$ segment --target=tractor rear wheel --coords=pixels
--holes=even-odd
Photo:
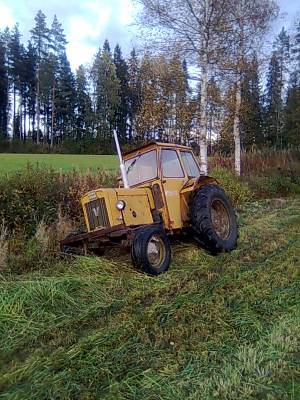
[[[230,200],[222,188],[218,185],[210,184],[200,189],[193,194],[190,206],[190,214],[191,224],[196,236],[196,238],[202,247],[214,255],[222,252],[228,252],[235,248],[237,244],[238,234],[238,230],[235,212]]]
[[[151,275],[157,275],[166,271],[169,267],[171,259],[171,247],[167,236],[161,227],[152,225],[141,228],[137,233],[133,241],[131,249],[131,254],[133,265],[137,268]]]

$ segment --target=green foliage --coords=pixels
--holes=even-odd
[[[290,176],[281,175],[280,173],[276,175],[267,176],[263,177],[253,177],[250,182],[250,186],[257,197],[262,198],[267,198],[279,196],[289,196],[293,195],[300,194],[300,177],[292,175]]]
[[[95,174],[89,173],[82,175],[77,171],[74,170],[67,174],[60,173],[51,168],[47,168],[33,167],[29,165],[26,169],[12,174],[0,176],[0,221],[3,220],[10,230],[15,230],[20,231],[32,236],[40,222],[50,223],[57,220],[60,210],[65,214],[70,216],[78,220],[82,215],[79,201],[82,195],[89,190],[98,188],[104,185],[110,185],[115,184],[115,175],[99,171]]]
[[[239,178],[231,172],[223,168],[217,168],[212,170],[210,174],[212,177],[216,178],[235,205],[240,205],[250,201],[253,195],[249,187],[246,182],[244,182]]]
[[[299,365],[298,354],[300,339],[299,290],[300,204],[299,199],[286,201],[279,206],[272,202],[258,202],[249,204],[239,216],[240,236],[238,248],[233,253],[212,257],[193,245],[174,245],[173,262],[169,272],[156,279],[137,273],[130,265],[129,256],[114,252],[99,258],[80,257],[67,263],[57,263],[50,269],[16,275],[3,272],[0,278],[0,384],[2,397],[8,399],[104,399],[166,399],[170,400],[201,399],[299,399]]]

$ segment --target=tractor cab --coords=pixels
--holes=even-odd
[[[151,188],[154,202],[157,210],[161,213],[166,223],[166,227],[171,230],[182,228],[187,217],[184,197],[181,193],[182,189],[185,188],[187,183],[191,185],[200,174],[200,168],[194,156],[191,148],[179,145],[153,142],[123,155],[128,182],[131,188],[136,187],[147,187]]]

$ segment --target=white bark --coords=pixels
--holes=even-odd
[[[208,171],[207,147],[207,99],[208,77],[208,65],[207,58],[205,57],[202,69],[201,95],[200,108],[200,133],[199,137],[200,153],[200,167],[201,173],[207,175]]]
[[[241,75],[240,71],[237,71],[236,80],[236,91],[234,121],[233,128],[233,132],[235,148],[235,171],[238,176],[242,175],[241,174],[241,151],[240,128],[240,119],[241,97]]]
[[[200,149],[200,168],[201,174],[206,175],[207,175],[208,171],[208,167],[207,150],[207,140],[201,137],[200,137],[199,141]]]

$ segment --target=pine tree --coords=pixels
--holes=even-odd
[[[121,139],[126,140],[127,136],[127,129],[129,110],[129,86],[128,67],[126,62],[122,55],[121,49],[119,45],[117,44],[114,50],[114,62],[116,69],[116,76],[119,81],[120,86],[119,89],[120,103],[117,108],[115,117],[116,119],[116,129],[118,134]]]
[[[10,81],[12,85],[13,101],[13,128],[12,130],[13,138],[17,138],[16,124],[17,108],[17,96],[20,89],[20,79],[22,60],[22,48],[20,40],[21,38],[21,34],[19,30],[18,24],[16,24],[13,29],[9,36],[8,49],[8,61],[9,69]]]
[[[29,132],[30,130],[30,120],[31,122],[31,134],[35,133],[36,103],[36,92],[37,88],[36,86],[37,60],[37,56],[36,51],[34,47],[31,42],[29,42],[26,50],[24,63],[26,88],[26,104],[29,120]]]
[[[41,65],[44,59],[48,52],[49,44],[49,30],[46,23],[46,17],[40,9],[35,18],[35,27],[31,31],[32,44],[33,44],[36,50],[37,56],[37,90],[36,109],[37,129],[37,133],[36,138],[38,144],[40,140],[40,125],[41,103],[41,69]]]
[[[51,58],[52,72],[51,95],[51,135],[50,146],[53,147],[55,139],[55,125],[56,99],[57,85],[58,75],[60,70],[60,66],[64,61],[64,57],[66,50],[66,46],[67,42],[62,25],[58,20],[55,14],[49,33],[50,48],[52,57]]]
[[[2,138],[6,139],[8,136],[7,128],[8,122],[8,77],[6,58],[7,54],[5,40],[4,35],[0,34],[0,139]]]

